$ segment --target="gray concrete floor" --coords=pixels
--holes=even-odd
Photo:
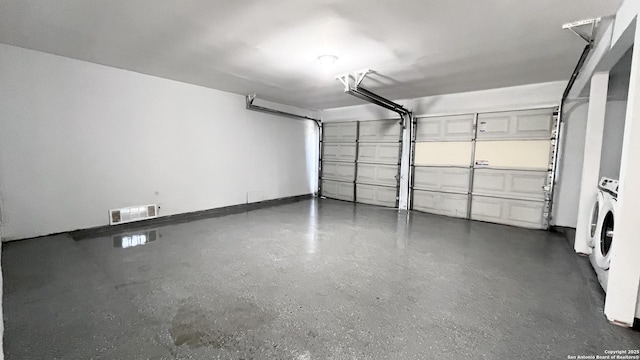
[[[4,275],[5,349],[7,359],[184,359],[264,359],[566,359],[568,355],[603,354],[606,349],[640,349],[640,332],[609,325],[602,314],[603,294],[594,286],[595,276],[560,235],[418,213],[407,216],[391,209],[327,200],[314,200],[158,228],[159,239],[134,248],[115,248],[112,236],[75,241],[66,234],[5,244],[1,255]]]

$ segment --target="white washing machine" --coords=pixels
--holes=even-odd
[[[599,183],[599,189],[597,197],[592,210],[588,238],[589,245],[593,248],[590,258],[591,263],[596,272],[599,282],[606,293],[607,290],[608,278],[608,274],[611,262],[612,249],[614,245],[613,240],[616,219],[618,188],[618,180],[602,178]],[[640,319],[640,295],[639,293],[635,317]]]
[[[602,207],[604,203],[604,197],[603,193],[600,189],[597,193],[596,198],[591,211],[590,216],[589,228],[587,230],[587,243],[589,247],[594,248],[595,246],[597,228],[599,224]]]
[[[590,261],[597,275],[599,282],[606,293],[607,290],[608,278],[608,274],[611,262],[612,249],[614,245],[613,240],[616,219],[618,188],[618,180],[611,179],[603,177],[600,181],[598,187],[599,191],[591,213],[591,219],[588,231],[588,243],[593,248],[590,256]],[[635,315],[636,319],[640,319],[640,294],[639,292]]]
[[[588,233],[588,243],[593,249],[590,256],[590,260],[600,283],[605,292],[607,291],[608,275],[611,259],[611,252],[615,219],[615,214],[617,206],[618,184],[617,180],[602,177],[598,186],[598,194],[592,210]]]

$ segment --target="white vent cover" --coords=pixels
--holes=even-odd
[[[132,222],[152,218],[156,218],[158,213],[157,209],[157,205],[144,205],[142,206],[137,206],[129,207],[118,209],[113,209],[109,211],[110,219],[110,225],[120,224]]]

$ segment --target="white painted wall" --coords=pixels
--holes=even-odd
[[[620,162],[622,154],[622,144],[624,132],[625,117],[627,104],[627,100],[608,100],[606,105],[605,124],[603,135],[603,146],[601,155],[600,170],[600,177],[606,177],[618,179],[620,175]]]
[[[526,109],[558,106],[567,81],[553,82],[487,90],[410,99],[396,101],[414,111],[415,116],[428,115],[444,115]],[[566,107],[564,140],[562,155],[560,161],[552,224],[559,226],[576,227],[576,222],[580,188],[580,176],[582,169],[582,157],[586,127],[587,103],[583,101],[570,101]],[[393,113],[372,104],[361,105],[324,110],[322,114],[324,122],[339,121],[371,120],[398,117]]]
[[[564,126],[560,161],[558,169],[554,203],[552,225],[576,228],[577,224],[579,197],[580,199],[581,180],[583,169],[583,165],[588,109],[589,104],[588,100],[575,100],[569,99],[565,101],[564,112]]]
[[[640,269],[638,261],[640,257],[640,243],[638,239],[638,214],[640,210],[640,169],[638,165],[640,161],[640,45],[640,26],[636,25],[632,28],[634,32],[634,46],[632,52],[629,83],[628,100],[623,138],[619,190],[615,215],[615,226],[610,267],[604,311],[606,316],[609,321],[622,326],[632,326],[634,319],[640,317],[639,299]],[[640,5],[637,0],[633,2],[637,5],[634,10],[636,17],[640,15]]]
[[[629,87],[629,80],[631,69],[631,51],[628,51],[616,65],[610,71],[608,98],[606,106],[605,125],[603,135],[603,145],[601,157],[600,172],[600,176],[618,179],[620,175],[620,165],[622,154],[622,148]]]
[[[108,224],[107,209],[155,202],[161,206],[160,215],[170,215],[245,203],[311,193],[316,190],[317,132],[313,122],[279,117],[246,110],[243,96],[6,45],[0,45],[0,194],[3,240],[11,240]]]

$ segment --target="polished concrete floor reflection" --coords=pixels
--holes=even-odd
[[[560,235],[418,213],[408,215],[389,209],[329,200],[309,200],[303,202],[106,237],[75,240],[65,234],[5,244],[3,254],[6,359],[212,359],[566,359],[568,355],[603,354],[606,349],[640,349],[640,332],[609,325],[602,314],[603,296],[594,284],[595,276]]]

